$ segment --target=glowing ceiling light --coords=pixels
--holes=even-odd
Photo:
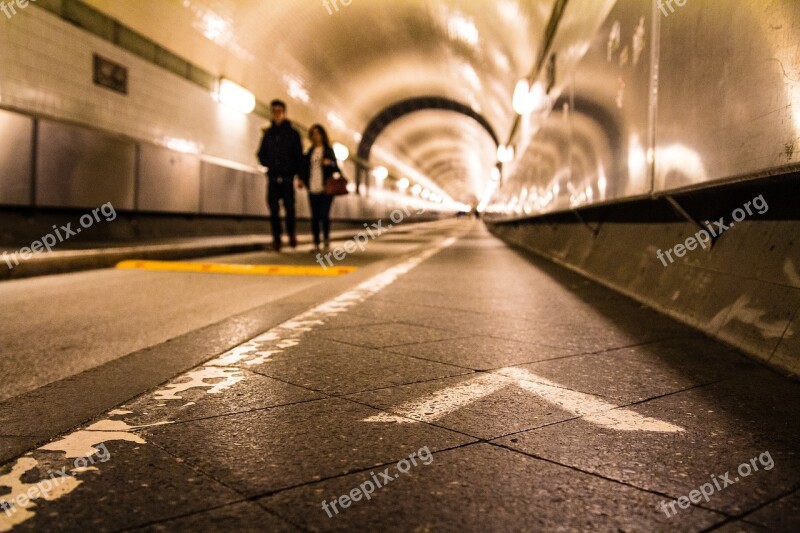
[[[517,114],[522,115],[531,112],[529,95],[530,89],[528,81],[524,79],[517,82],[512,99],[512,107]]]
[[[337,161],[345,161],[349,158],[350,154],[349,149],[344,145],[337,142],[332,145]]]
[[[411,191],[413,194],[418,196],[422,192],[422,188],[421,185],[417,184],[415,184],[411,189]]]
[[[348,129],[346,125],[342,119],[332,111],[327,113],[327,117],[329,122],[336,127],[342,130],[346,130]]]
[[[599,176],[597,184],[599,192],[601,197],[605,197],[606,193],[607,185],[607,180],[603,166],[599,164],[598,171]]]
[[[397,186],[399,190],[404,191],[409,187],[410,183],[408,179],[404,177],[398,181]]]
[[[378,166],[373,169],[372,173],[376,180],[376,182],[379,186],[382,185],[383,181],[388,177],[389,173],[386,168],[382,166]]]
[[[517,114],[522,115],[536,111],[537,112],[545,111],[549,104],[549,97],[542,82],[538,81],[531,86],[526,79],[522,79],[517,84],[512,99],[512,107]]]
[[[299,80],[289,75],[284,75],[283,80],[287,85],[289,96],[296,100],[301,101],[304,103],[309,103],[310,99],[308,92]]]
[[[221,78],[218,83],[217,100],[221,103],[245,114],[249,114],[255,109],[256,101],[255,95],[243,87],[225,78]]]
[[[494,183],[499,181],[501,177],[501,173],[499,168],[495,167],[493,167],[491,171],[491,179]]]
[[[460,41],[474,48],[479,44],[480,38],[479,32],[472,18],[467,17],[458,13],[452,13],[447,22],[448,36],[455,41]]]
[[[514,160],[514,147],[510,146],[500,145],[497,150],[497,158],[500,163],[508,163]]]
[[[428,189],[424,189],[421,194],[421,197],[426,200],[430,198],[431,194],[431,193]]]

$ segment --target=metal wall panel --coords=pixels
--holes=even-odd
[[[543,121],[535,115],[525,117],[519,138],[520,154],[490,209],[508,216],[524,216],[578,207],[596,202],[647,194],[651,186],[651,172],[645,155],[651,132],[649,123],[653,18],[651,0],[619,0],[591,39],[577,31],[573,20],[564,21],[565,34],[556,39],[554,51],[559,69],[570,68],[570,72],[562,72],[557,76],[561,81],[551,92],[551,110]],[[579,61],[573,59],[582,49],[584,54]]]
[[[117,210],[134,210],[135,170],[136,150],[135,143],[86,128],[41,119],[37,132],[36,205],[47,207],[92,208],[111,202]]]
[[[800,162],[800,61],[796,52],[800,38],[800,3],[796,0],[719,0],[712,2],[688,2],[662,18],[660,55],[656,161],[656,189],[662,191],[749,174],[760,173]]]
[[[140,156],[137,210],[182,213],[197,213],[200,209],[200,159],[194,155],[178,153],[168,149],[144,143],[140,147]]]
[[[244,214],[248,215],[263,216],[267,216],[269,213],[266,200],[267,186],[267,179],[265,175],[247,173],[244,176],[243,188],[244,192]]]
[[[0,205],[17,205],[26,206],[31,204],[32,152],[33,119],[29,117],[8,111],[0,110],[0,163]]]
[[[651,132],[649,118],[650,104],[652,37],[654,29],[652,4],[650,0],[620,0],[609,15],[580,64],[574,76],[573,132],[572,145],[572,190],[565,191],[571,207],[588,203],[648,194],[651,187],[651,174],[646,155]]]
[[[584,58],[562,78],[569,79],[544,124],[530,127],[531,135],[520,134],[520,153],[489,209],[491,216],[518,217],[653,193],[661,193],[749,176],[787,172],[800,168],[800,67],[796,43],[800,41],[800,3],[795,0],[721,0],[717,2],[687,2],[682,6],[649,0],[619,0],[592,40],[560,38],[554,50],[558,55],[586,45]],[[563,20],[563,32],[570,35],[571,20]]]
[[[216,214],[241,215],[244,211],[244,182],[246,174],[237,170],[203,161],[201,165],[201,191],[200,212],[206,214]]]

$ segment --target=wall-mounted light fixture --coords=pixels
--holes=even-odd
[[[497,160],[501,163],[508,163],[514,160],[514,156],[515,154],[513,146],[499,145],[497,151]]]
[[[512,100],[512,107],[517,114],[522,115],[533,112],[542,112],[547,108],[550,100],[543,82],[538,81],[530,85],[527,79],[522,79],[516,85]]]
[[[240,112],[246,114],[252,113],[256,106],[256,99],[253,93],[232,81],[225,78],[221,78],[218,83],[218,88],[216,97],[219,102]]]
[[[332,147],[334,151],[337,161],[345,161],[349,158],[350,154],[349,149],[344,145],[340,143],[334,142]]]

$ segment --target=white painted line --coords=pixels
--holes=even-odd
[[[179,400],[183,398],[177,394],[196,388],[207,388],[206,394],[217,394],[233,386],[244,379],[244,377],[239,370],[230,368],[223,368],[211,366],[206,366],[190,372],[184,375],[164,389],[155,392],[155,400]],[[223,380],[215,383],[207,383],[206,380],[216,380],[220,379]]]
[[[419,400],[406,402],[386,412],[364,419],[367,422],[394,422],[398,423],[431,422],[438,420],[459,409],[514,383],[510,380],[494,374],[483,374],[468,380],[463,383],[436,392]]]
[[[17,460],[9,473],[0,477],[0,486],[10,488],[10,493],[2,495],[2,500],[12,505],[8,509],[0,508],[0,532],[4,533],[10,531],[16,526],[34,517],[33,509],[36,505],[32,498],[54,501],[70,493],[78,487],[82,482],[74,477],[59,475],[59,477],[52,476],[41,481],[30,483],[23,482],[22,478],[29,472],[39,466],[38,461],[32,457],[26,456]]]
[[[182,375],[149,397],[159,417],[169,417],[160,407],[178,410],[195,402],[186,403],[180,394],[189,390],[204,389],[206,395],[222,393],[247,379],[241,371],[245,367],[261,364],[272,356],[298,344],[303,335],[333,317],[364,301],[444,248],[453,244],[457,238],[448,239],[362,283],[355,288],[294,318],[235,348],[215,359]],[[139,444],[147,444],[134,430],[172,422],[165,420],[138,426],[131,426],[123,421],[107,418],[98,421],[86,428],[71,433],[38,449],[39,451],[62,452],[66,458],[89,457],[100,451],[95,446],[111,441],[127,441]],[[22,477],[39,464],[34,457],[26,456],[19,458],[9,474],[0,477],[0,487],[12,488],[11,493],[0,496],[0,504],[14,499],[36,487],[22,482]],[[0,533],[4,533],[35,516],[32,510],[37,504],[32,501],[24,506],[16,506],[10,515],[0,508]],[[65,474],[60,480],[60,486],[36,499],[56,500],[71,492],[84,481]],[[133,414],[145,415],[120,408],[107,412],[107,417]],[[95,468],[70,469],[75,476]]]
[[[457,410],[511,385],[516,385],[527,391],[532,393],[587,422],[620,431],[683,432],[683,428],[655,419],[641,415],[632,410],[620,408],[597,396],[568,389],[522,368],[508,367],[489,374],[474,378],[464,383],[438,391],[421,399],[407,402],[389,410],[365,419],[366,422],[400,423],[427,422],[436,421]]]
[[[655,419],[646,417],[628,409],[622,409],[615,405],[609,403],[597,396],[567,389],[543,378],[524,369],[516,368],[507,368],[499,371],[503,374],[518,379],[517,384],[524,389],[534,393],[551,403],[568,412],[580,417],[585,421],[605,427],[621,431],[678,432],[682,432],[683,428]]]

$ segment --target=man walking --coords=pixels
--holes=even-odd
[[[282,201],[285,212],[286,232],[289,238],[289,243],[292,248],[297,246],[295,211],[294,181],[300,172],[303,154],[300,134],[296,131],[286,117],[286,104],[280,100],[274,100],[270,103],[272,126],[265,131],[258,153],[258,158],[262,165],[267,167],[268,183],[267,199],[269,208],[273,240],[272,250],[281,251],[281,228],[280,205]]]

